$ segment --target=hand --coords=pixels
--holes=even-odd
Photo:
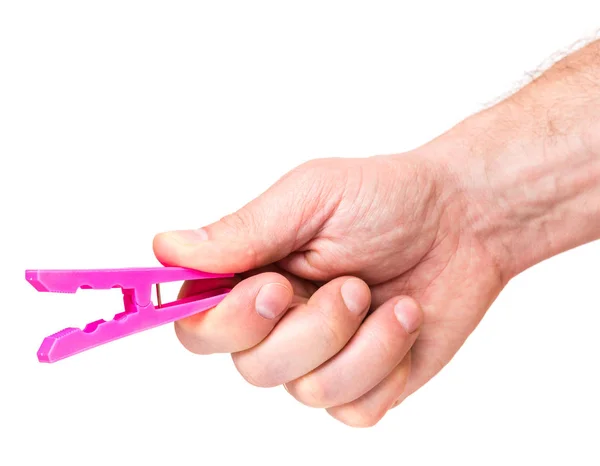
[[[509,280],[527,268],[558,253],[600,238],[600,103],[597,92],[600,81],[600,40],[556,64],[541,78],[489,110],[477,114],[430,143],[409,153],[360,159],[315,160],[293,170],[263,194],[238,211],[200,230],[163,233],[154,238],[155,255],[163,263],[214,272],[237,272],[233,291],[214,309],[176,323],[176,332],[183,345],[196,354],[231,352],[236,367],[245,379],[257,386],[270,387],[283,384],[291,395],[306,405],[326,409],[331,415],[350,426],[372,426],[386,413],[438,373],[453,357]],[[216,283],[187,282],[180,295],[196,294]]]
[[[434,163],[425,149],[414,153],[359,159],[313,160],[288,174],[261,196],[237,212],[200,230],[165,233],[155,237],[155,253],[162,263],[216,272],[237,272],[243,278],[217,308],[176,323],[176,333],[184,346],[195,353],[231,352],[237,369],[251,384],[268,387],[284,384],[289,393],[305,405],[323,408],[342,422],[355,426],[373,425],[392,407],[438,372],[462,345],[503,285],[491,256],[461,225],[459,199],[448,195],[457,191],[442,164]],[[181,295],[190,295],[215,284],[191,282],[185,285]]]

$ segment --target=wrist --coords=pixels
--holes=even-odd
[[[475,237],[493,257],[505,280],[550,257],[593,240],[600,238],[600,97],[600,72],[597,83],[586,82],[573,89],[574,76],[565,83],[557,79],[535,83],[509,99],[488,110],[469,118],[436,141],[450,177],[456,187],[456,201],[461,207],[461,227]]]

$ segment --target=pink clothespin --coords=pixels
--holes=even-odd
[[[121,288],[123,293],[124,311],[115,315],[112,321],[99,320],[89,323],[82,329],[70,327],[49,336],[44,339],[37,353],[39,362],[51,363],[123,337],[178,320],[214,307],[229,293],[230,289],[223,288],[211,290],[198,295],[164,304],[160,300],[160,283],[190,280],[233,277],[233,274],[215,274],[175,267],[158,267],[152,268],[109,269],[99,270],[26,270],[26,280],[37,290],[42,292],[74,293],[79,289],[102,289]],[[156,306],[152,303],[152,288],[156,284],[158,302]]]

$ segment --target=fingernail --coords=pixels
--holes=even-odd
[[[183,245],[188,245],[207,240],[208,238],[208,234],[204,229],[200,228],[201,229],[187,230],[179,230],[173,231],[168,233],[169,237],[175,241]]]
[[[257,313],[265,319],[275,319],[285,311],[291,302],[292,293],[285,285],[275,283],[265,285],[260,289],[255,301],[255,308]]]
[[[369,292],[366,284],[364,284],[361,280],[355,279],[348,279],[341,287],[341,294],[344,302],[350,312],[357,314],[359,314],[365,311],[369,305]]]
[[[422,314],[416,303],[412,299],[404,298],[398,301],[394,307],[394,311],[397,319],[407,333],[411,334],[417,330],[421,324]]]

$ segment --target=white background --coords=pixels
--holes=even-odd
[[[58,295],[38,293],[24,281],[24,269],[155,266],[150,242],[157,231],[204,225],[241,206],[293,167],[310,158],[336,156],[354,157],[403,151],[420,145],[506,92],[550,56],[600,28],[599,1],[410,2],[293,2],[3,1],[0,8],[0,213],[2,317],[0,324],[0,465],[190,464],[412,464],[599,464],[600,406],[598,368],[600,313],[599,243],[580,248],[534,267],[510,283],[466,345],[440,375],[372,429],[352,429],[293,400],[282,388],[260,389],[248,385],[236,372],[228,356],[195,357],[180,346],[170,325],[128,338],[52,365],[38,364],[35,353],[43,337],[62,328],[113,315],[122,305],[119,291]]]

